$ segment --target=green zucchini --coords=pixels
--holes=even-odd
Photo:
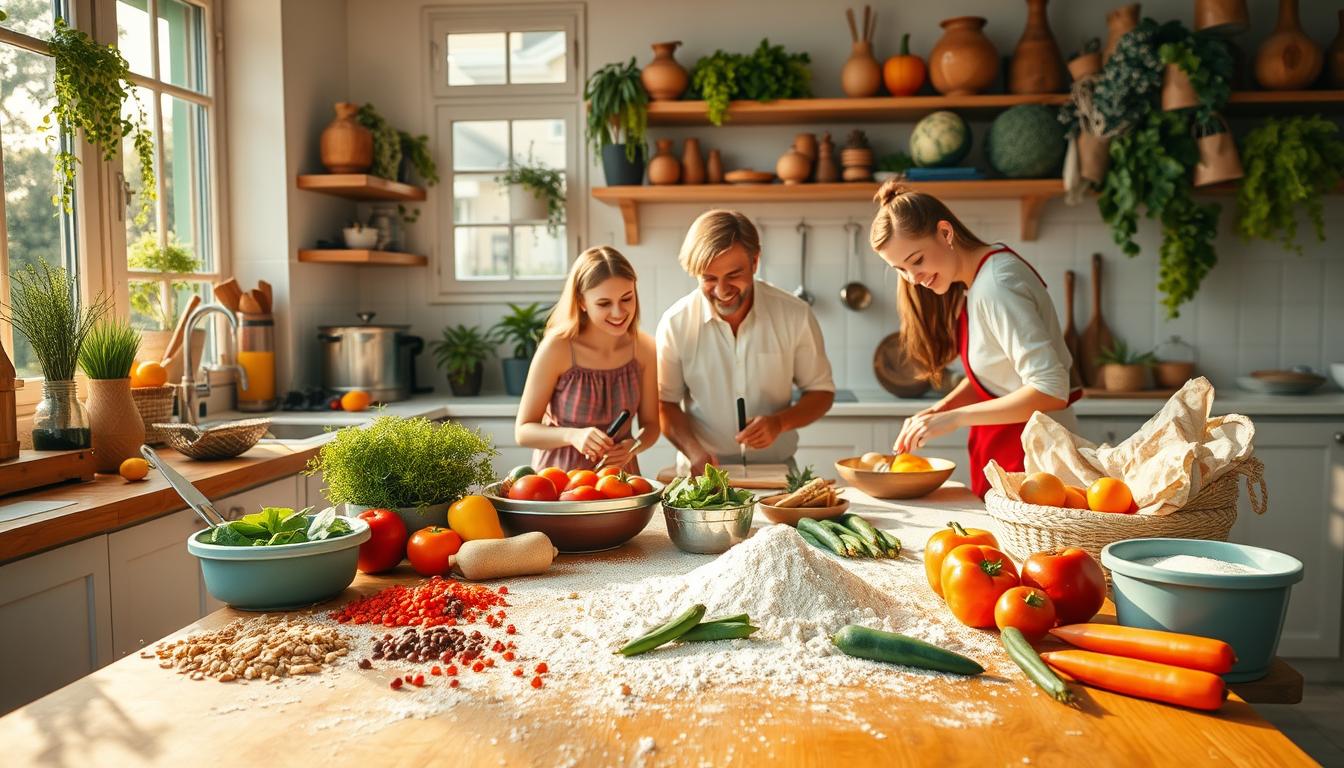
[[[882,552],[880,556],[884,556],[886,547],[875,528],[861,517],[852,513],[840,516],[839,520],[841,524],[857,535],[868,544],[871,548]]]
[[[1076,698],[1067,686],[1043,661],[1018,628],[1009,626],[1001,630],[1001,642],[1009,656],[1032,682],[1057,701],[1067,704],[1075,703]]]
[[[668,622],[629,642],[618,651],[621,655],[630,656],[641,654],[677,639],[697,625],[707,609],[701,604],[695,604],[679,616]]]
[[[902,550],[902,545],[899,539],[891,533],[884,530],[878,529],[878,533],[884,541],[890,557],[894,558],[899,556]]]
[[[800,533],[805,532],[811,535],[833,553],[842,556],[847,556],[847,548],[833,532],[812,518],[801,518],[796,525]]]
[[[746,638],[760,629],[745,622],[715,623],[703,623],[694,627],[679,638],[679,642],[704,642]]]
[[[871,553],[860,539],[852,533],[847,532],[842,534],[837,534],[841,540],[848,548],[850,557],[869,557]]]
[[[750,623],[750,619],[749,615],[745,613],[709,620],[702,621],[700,625],[711,624],[717,624]]]
[[[832,641],[844,654],[860,658],[961,675],[977,675],[984,672],[984,668],[971,659],[912,637],[873,629],[857,625],[847,625],[833,636]]]

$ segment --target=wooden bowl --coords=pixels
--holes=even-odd
[[[788,494],[777,494],[758,500],[758,506],[763,515],[773,523],[795,526],[799,520],[806,517],[816,520],[838,518],[849,509],[850,501],[842,498],[837,505],[822,507],[806,507],[786,508],[774,506],[771,502],[780,500]]]
[[[955,462],[939,458],[927,458],[934,469],[920,472],[878,472],[865,468],[858,456],[838,460],[835,464],[836,471],[848,483],[876,498],[889,499],[908,499],[922,497],[941,487],[948,479],[956,468]]]

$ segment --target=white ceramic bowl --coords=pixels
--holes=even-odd
[[[343,238],[347,247],[353,249],[369,249],[374,248],[378,240],[379,233],[377,229],[369,227],[360,228],[348,227],[343,229]]]

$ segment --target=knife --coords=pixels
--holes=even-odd
[[[614,439],[629,419],[631,414],[629,410],[623,409],[618,414],[609,426],[604,430],[606,435]],[[607,459],[604,456],[595,467],[595,471],[604,468]]]
[[[747,423],[745,398],[739,397],[737,400],[737,411],[739,431],[745,430]],[[745,443],[739,443],[741,461],[743,465],[745,475],[747,463],[746,458],[747,447]]]

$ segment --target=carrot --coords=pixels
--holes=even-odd
[[[1203,710],[1218,710],[1226,697],[1226,688],[1223,679],[1211,673],[1147,661],[1080,650],[1067,650],[1042,653],[1041,658],[1052,667],[1065,673],[1083,683],[1122,694]]]
[[[1055,627],[1049,633],[1074,646],[1087,650],[1200,670],[1220,675],[1229,672],[1236,660],[1235,652],[1227,642],[1210,638],[1164,631],[1105,624],[1084,623]]]

